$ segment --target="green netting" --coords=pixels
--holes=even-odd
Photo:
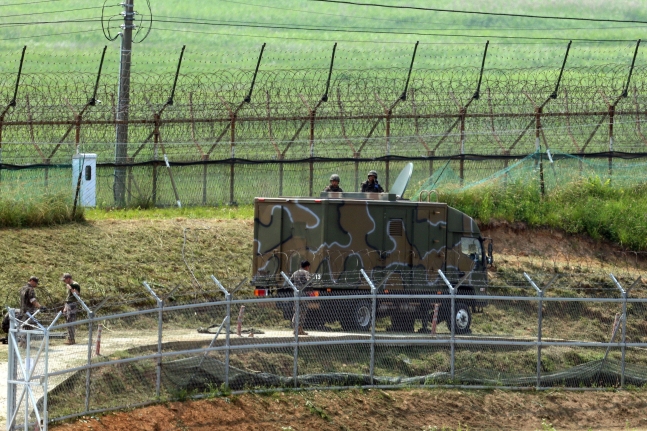
[[[548,191],[564,187],[576,182],[588,179],[594,179],[611,186],[620,187],[629,187],[645,183],[647,179],[647,163],[641,159],[627,159],[612,158],[606,159],[577,157],[572,155],[560,153],[552,154],[545,152],[536,152],[520,160],[506,161],[504,168],[494,172],[461,169],[458,161],[449,161],[427,178],[413,195],[414,199],[420,198],[420,193],[435,191],[439,191],[443,193],[457,193],[475,187],[485,185],[499,185],[504,186],[508,183],[531,186],[543,186]]]

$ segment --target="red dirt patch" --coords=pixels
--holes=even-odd
[[[197,401],[173,402],[147,407],[128,412],[118,412],[99,417],[84,417],[75,422],[49,427],[55,431],[96,431],[309,430],[439,430],[518,430],[583,430],[647,430],[647,391],[623,391],[572,392],[566,391],[518,392],[495,390],[417,390],[322,391],[260,395],[249,394]],[[524,225],[503,225],[483,227],[483,235],[494,238],[496,265],[524,269],[530,267],[573,269],[585,272],[623,269],[640,274],[647,268],[647,254],[632,253],[604,242],[551,230],[529,230]]]
[[[120,412],[96,418],[85,417],[73,423],[49,427],[55,431],[94,431],[267,430],[431,430],[444,428],[470,430],[533,430],[550,429],[549,424],[560,430],[590,429],[595,430],[638,430],[647,429],[647,394],[643,392],[577,392],[555,391],[535,393],[530,392],[441,390],[405,390],[393,391],[371,390],[366,391],[351,390],[342,392],[322,391],[284,394],[279,393],[263,396],[250,394],[205,400],[162,404],[139,409],[129,412]]]

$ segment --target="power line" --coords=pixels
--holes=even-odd
[[[396,32],[376,30],[367,30],[339,29],[327,27],[308,27],[304,26],[298,27],[286,25],[252,24],[220,23],[215,23],[195,21],[165,20],[156,19],[152,21],[163,23],[188,24],[211,26],[216,26],[269,29],[282,30],[321,31],[326,32],[349,33],[380,34],[408,35],[423,36],[450,37],[480,38],[495,39],[510,39],[556,41],[567,41],[571,40],[575,41],[594,42],[631,42],[636,40],[630,39],[598,39],[576,38],[544,37],[520,36],[479,35],[459,34],[432,33],[412,32]]]
[[[372,3],[365,3],[343,0],[305,0],[307,1],[362,6],[407,10],[429,11],[438,12],[465,14],[495,16],[513,17],[522,18],[547,19],[580,21],[599,22],[631,23],[642,24],[647,24],[647,21],[633,20],[601,19],[592,18],[574,17],[544,16],[540,15],[520,14],[472,11],[465,11],[450,9],[433,8],[410,6],[403,6],[387,5]]]
[[[283,36],[254,35],[246,34],[240,34],[217,32],[211,32],[190,30],[176,29],[156,28],[157,31],[165,31],[180,32],[200,34],[217,35],[239,37],[261,38],[266,39],[296,40],[307,41],[315,41],[322,42],[322,39],[318,38],[303,38]],[[349,43],[362,43],[385,44],[403,44],[410,45],[410,42],[390,41],[355,40],[341,40],[335,39],[335,41]],[[454,43],[449,42],[441,44],[471,44],[469,43]],[[483,45],[480,42],[474,44]],[[433,44],[431,43],[421,43],[422,44]]]
[[[189,33],[226,36],[239,37],[247,37],[261,39],[271,39],[290,40],[305,41],[328,42],[360,43],[377,44],[386,44],[411,45],[410,41],[389,41],[367,40],[340,39],[336,38],[327,40],[323,40],[320,38],[310,38],[283,36],[271,36],[264,34],[246,34],[234,33],[214,32],[156,27],[156,31],[182,32]],[[420,45],[477,45],[481,46],[483,42],[450,42],[444,41],[442,42],[420,42]],[[498,45],[554,45],[561,44],[561,42],[499,42]],[[597,41],[591,41],[588,43],[601,43]],[[579,41],[586,45],[588,42]],[[625,42],[622,39],[617,42]],[[628,42],[635,42],[635,39]]]
[[[18,3],[6,4],[0,5],[0,7],[11,6],[21,6],[25,5],[42,3],[46,3],[62,1],[64,0],[39,0],[41,1],[25,2]]]
[[[231,0],[219,0],[223,2],[263,8],[282,10],[300,13],[328,16],[366,20],[389,22],[401,22],[401,20],[350,15],[337,14],[311,11],[300,9],[296,9],[273,6],[262,5]],[[480,27],[470,26],[470,28],[458,28],[436,29],[437,30],[479,30],[484,29],[507,30],[543,31],[550,30],[595,30],[618,29],[635,29],[635,26],[607,27],[573,27],[563,28],[549,27],[539,28],[517,27]],[[417,21],[407,21],[411,23],[428,24],[446,24],[441,22]]]
[[[482,31],[486,30],[499,31],[519,30],[530,31],[537,31],[558,30],[562,31],[579,30],[590,30],[625,29],[636,29],[636,27],[629,26],[617,27],[586,27],[564,28],[534,28],[512,27],[480,27],[458,28],[454,27],[448,28],[413,28],[412,27],[383,27],[380,29],[395,30],[400,29],[404,30],[439,31],[453,31],[457,30],[466,31]],[[182,20],[189,20],[193,22],[236,23],[241,24],[265,24],[265,23],[242,21],[227,21],[202,18],[183,17],[156,15],[160,18],[164,18]],[[336,28],[367,29],[373,31],[373,27],[364,27],[360,26],[356,27],[340,26]],[[351,16],[339,15],[334,15],[343,17],[365,19],[372,19]],[[381,21],[397,22],[393,20],[378,19]],[[275,9],[291,10],[293,9],[277,8]],[[232,2],[246,5],[248,3]],[[271,6],[262,6],[264,7],[275,8]],[[288,24],[287,25],[300,25],[298,24]],[[248,5],[254,6],[252,3]]]
[[[27,36],[25,36],[6,38],[0,38],[0,41],[9,40],[21,39],[25,39],[41,37],[45,37],[70,34],[83,33],[91,32],[100,31],[100,29],[90,29],[92,30],[87,30],[77,31],[58,33],[46,34]]]
[[[28,26],[33,25],[37,25],[60,24],[70,23],[93,22],[99,22],[100,18],[88,18],[71,20],[51,21],[40,21],[28,22],[0,23],[0,27]]]
[[[88,7],[84,8],[80,8],[64,10],[53,11],[43,12],[36,12],[21,14],[3,15],[2,18],[11,17],[25,16],[38,15],[46,14],[59,13],[64,13],[77,11],[84,10],[97,9],[101,9],[101,7]]]

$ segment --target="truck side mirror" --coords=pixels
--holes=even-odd
[[[488,245],[487,263],[490,265],[494,264],[493,263],[493,244],[491,239]]]

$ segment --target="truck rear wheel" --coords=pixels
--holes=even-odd
[[[414,332],[415,316],[407,312],[398,312],[400,313],[391,316],[392,328],[393,331],[402,332]]]
[[[453,318],[455,325],[455,334],[466,334],[471,332],[470,330],[471,322],[472,318],[470,308],[464,303],[457,302],[455,306],[455,312]],[[448,328],[451,332],[452,326],[452,317],[446,321]]]
[[[340,320],[340,324],[345,331],[367,331],[371,329],[372,319],[372,308],[370,300],[352,300],[349,305],[345,307],[345,311]]]

